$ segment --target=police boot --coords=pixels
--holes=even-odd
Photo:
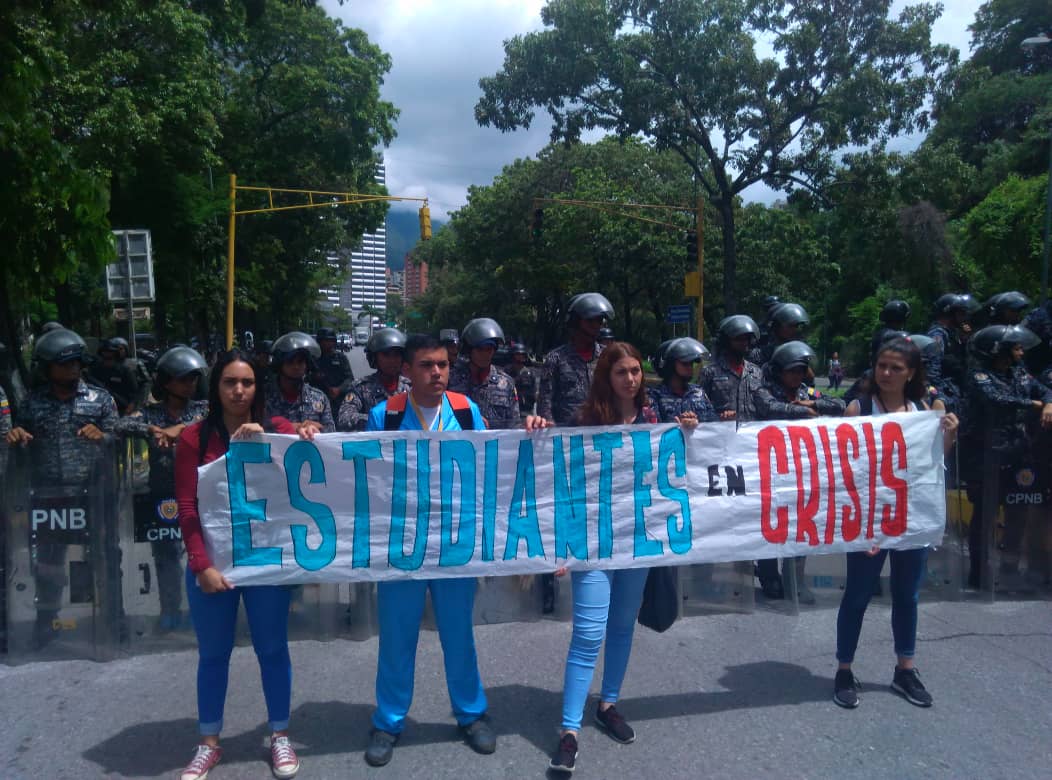
[[[777,567],[777,561],[774,559],[767,559],[758,561],[755,569],[755,573],[760,582],[762,594],[767,598],[774,600],[779,600],[784,598],[784,591],[782,579],[779,575]]]
[[[783,580],[796,588],[798,603],[806,605],[812,605],[816,603],[816,597],[807,584],[805,576],[806,556],[783,560]]]

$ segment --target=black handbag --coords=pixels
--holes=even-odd
[[[679,609],[679,601],[677,581],[678,575],[676,567],[654,567],[649,570],[645,586],[638,618],[640,624],[657,632],[663,632],[672,626],[678,617]]]

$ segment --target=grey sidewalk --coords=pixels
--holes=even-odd
[[[635,744],[618,746],[592,726],[590,700],[575,778],[631,777],[714,778],[922,778],[1048,778],[1052,767],[1052,605],[1047,602],[921,603],[918,666],[937,703],[929,710],[915,708],[888,690],[893,663],[888,605],[871,605],[854,670],[864,684],[861,708],[846,712],[831,702],[836,610],[816,610],[794,618],[768,612],[683,619],[662,636],[639,628],[620,707],[638,732]],[[362,759],[369,726],[377,642],[294,642],[293,736],[302,761],[301,778],[543,778],[559,720],[561,681],[570,628],[567,623],[541,622],[477,627],[479,654],[499,743],[496,755],[479,757],[457,738],[446,696],[437,634],[421,634],[415,698],[409,725],[389,767],[371,770]],[[177,777],[195,742],[194,652],[137,656],[109,663],[63,662],[0,666],[3,779],[116,777]],[[233,657],[222,762],[209,775],[216,780],[270,777],[264,746],[264,710],[255,660],[250,648],[238,648]]]

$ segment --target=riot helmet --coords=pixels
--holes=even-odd
[[[1028,328],[1018,325],[1005,325],[999,324],[985,327],[973,335],[969,341],[969,348],[975,356],[984,361],[989,361],[996,357],[1009,354],[1012,347],[1018,344],[1026,351],[1040,344],[1040,338]]]
[[[726,317],[720,321],[717,330],[718,341],[724,344],[735,338],[744,335],[750,335],[750,347],[754,345],[760,336],[760,329],[754,320],[750,316],[738,314]]]
[[[935,342],[934,339],[924,334],[910,334],[907,339],[915,344],[920,351],[924,354]]]
[[[100,341],[96,351],[97,355],[101,356],[105,353],[112,353],[118,356],[120,355],[120,346],[116,338],[110,338]]]
[[[262,340],[255,346],[255,354],[265,354],[270,355],[273,350],[273,346],[274,342],[271,340]]]
[[[770,318],[772,325],[777,326],[791,325],[806,326],[810,321],[807,312],[801,305],[794,303],[782,303],[771,311]]]
[[[53,363],[61,363],[75,360],[83,362],[87,348],[83,339],[75,332],[63,328],[51,330],[38,338],[34,346],[33,357],[38,364],[45,365]]]
[[[883,307],[880,313],[879,317],[881,321],[888,325],[905,323],[909,317],[911,312],[911,308],[908,302],[898,299],[894,299],[887,302]]]
[[[505,337],[502,329],[496,321],[490,318],[476,318],[467,323],[461,333],[461,339],[468,350],[480,346],[485,346],[488,341],[495,347],[505,343]]]
[[[40,331],[41,335],[43,335],[49,332],[56,330],[65,330],[65,326],[60,323],[56,321],[48,321],[42,326]]]
[[[600,293],[588,292],[575,295],[570,299],[567,309],[569,322],[573,323],[582,320],[603,317],[609,320],[614,317],[614,309],[608,299]]]
[[[446,346],[455,346],[459,345],[460,339],[458,331],[455,329],[450,329],[441,329],[439,333],[439,341]]]
[[[606,341],[612,341],[616,338],[613,330],[608,327],[603,327],[599,329],[597,336],[597,341],[603,342]]]
[[[376,354],[393,350],[404,350],[406,343],[406,336],[395,328],[381,328],[372,333],[365,347],[367,360],[370,367],[377,369]]]
[[[1017,291],[1009,291],[996,294],[989,299],[984,305],[987,315],[992,322],[999,324],[1015,324],[1021,317],[1022,312],[1032,305],[1032,301],[1025,295]],[[1013,323],[1005,322],[1005,317],[1012,317]]]
[[[197,351],[185,346],[177,346],[168,350],[158,359],[156,368],[158,379],[164,382],[172,378],[179,378],[195,372],[204,372],[208,367],[203,358]]]
[[[802,367],[806,369],[812,366],[816,359],[816,355],[809,345],[801,341],[791,341],[777,347],[771,356],[770,367],[775,376],[779,376],[788,369]]]
[[[323,328],[319,328],[316,334],[315,338],[317,342],[328,340],[335,341],[337,340],[337,335],[334,329],[325,327]]]
[[[948,316],[955,312],[960,312],[964,314],[969,314],[979,309],[981,307],[971,294],[963,294],[947,293],[940,296],[935,302],[933,306],[933,314],[936,318]]]
[[[690,363],[702,361],[709,353],[707,349],[701,342],[689,337],[680,337],[663,342],[659,347],[654,363],[654,367],[663,378],[667,378],[675,373],[676,363],[680,361]]]
[[[316,340],[308,334],[297,331],[292,331],[281,336],[275,341],[272,347],[273,366],[275,370],[279,372],[282,365],[291,359],[297,354],[302,353],[306,358],[309,366],[321,356],[321,350]]]
[[[781,304],[782,302],[779,296],[775,295],[768,295],[763,298],[761,304],[765,312],[770,315],[774,308]]]
[[[516,341],[509,342],[508,348],[509,354],[513,356],[518,354],[527,355],[528,353],[526,346],[522,342]]]

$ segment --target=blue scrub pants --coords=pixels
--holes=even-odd
[[[377,707],[372,719],[375,728],[393,734],[401,734],[413,695],[416,653],[426,594],[429,588],[442,648],[447,687],[456,721],[461,726],[469,725],[486,713],[487,703],[479,673],[473,633],[473,609],[476,587],[474,577],[428,580],[405,580],[379,583],[377,587],[379,618],[379,654],[376,684]]]
[[[858,644],[865,612],[879,578],[885,560],[890,553],[890,588],[892,600],[891,621],[896,655],[905,658],[912,658],[915,654],[919,589],[924,577],[929,552],[928,547],[908,550],[880,550],[876,555],[870,556],[863,552],[847,553],[847,579],[837,619],[837,660],[842,663],[852,663]]]
[[[573,596],[573,631],[565,669],[562,729],[579,730],[599,651],[605,637],[604,669],[600,697],[603,702],[616,703],[628,664],[635,624],[638,616],[648,572],[647,567],[623,570],[592,570],[571,573]]]
[[[203,736],[217,735],[222,731],[224,706],[228,683],[230,658],[234,643],[239,602],[243,598],[253,645],[260,666],[263,690],[271,731],[282,731],[287,728],[290,714],[291,686],[291,666],[287,637],[289,589],[283,586],[252,586],[209,594],[203,593],[188,566],[186,573],[186,591],[192,620],[199,644],[199,660],[197,678],[199,729]]]

